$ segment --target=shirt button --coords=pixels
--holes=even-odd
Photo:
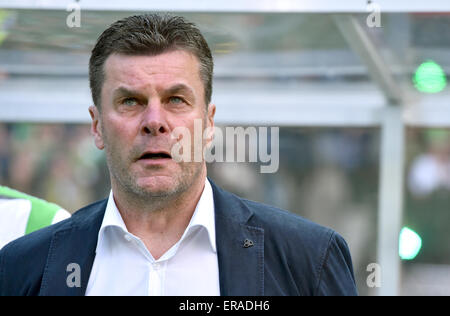
[[[126,241],[131,242],[132,241],[132,237],[126,234],[125,233],[124,238]]]

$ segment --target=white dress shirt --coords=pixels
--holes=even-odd
[[[142,241],[128,231],[115,203],[112,191],[110,194],[102,224],[99,231],[96,255],[85,295],[91,296],[100,295],[151,296],[155,295],[182,296],[213,296],[220,295],[218,262],[217,258],[213,194],[210,183],[206,179],[204,189],[190,222],[180,240],[157,260],[155,260]]]

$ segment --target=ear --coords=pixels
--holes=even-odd
[[[90,106],[89,108],[89,112],[92,120],[91,125],[91,132],[94,137],[95,144],[98,149],[103,150],[105,146],[104,145],[103,137],[102,134],[101,123],[100,114],[98,108],[95,106]]]
[[[209,104],[208,108],[207,119],[207,126],[206,126],[209,130],[210,131],[208,134],[206,139],[207,141],[208,146],[210,145],[213,139],[214,135],[214,125],[215,127],[214,118],[216,110],[216,106],[213,104]]]

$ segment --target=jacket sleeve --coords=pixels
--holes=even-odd
[[[347,244],[341,236],[334,232],[331,237],[319,273],[319,279],[315,294],[321,296],[354,296],[358,295],[354,277],[352,262],[350,252]]]
[[[43,247],[37,247],[30,236],[37,234],[37,232],[21,237],[5,245],[0,251],[0,296],[34,296],[38,294],[41,283],[41,277],[45,264],[47,256],[47,252],[44,248],[48,247],[46,243],[42,243]]]
[[[6,296],[6,288],[5,290],[6,284],[5,264],[4,262],[4,251],[0,250],[0,297],[5,296]]]

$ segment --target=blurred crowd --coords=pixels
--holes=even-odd
[[[103,154],[94,146],[88,125],[70,125],[0,124],[0,184],[22,191],[61,205],[70,212],[74,212],[81,207],[94,201],[100,196],[106,196],[109,186]]]
[[[418,197],[426,197],[439,190],[450,191],[450,132],[445,130],[429,130],[424,134],[425,140],[425,151],[416,156],[412,164],[408,180],[408,186],[412,194]]]
[[[443,129],[430,129],[428,130],[412,130],[411,135],[415,140],[415,146],[410,146],[410,159],[406,181],[407,188],[405,202],[404,221],[405,225],[411,228],[419,234],[423,241],[423,246],[415,261],[432,264],[450,264],[450,243],[446,242],[450,239],[450,231],[447,226],[450,221],[450,131]]]

